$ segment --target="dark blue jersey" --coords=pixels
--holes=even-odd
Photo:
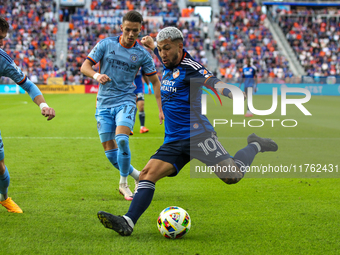
[[[136,94],[140,93],[144,93],[144,85],[142,79],[142,77],[144,73],[142,68],[141,66],[137,73],[135,78],[134,82],[136,86],[136,88],[134,92]]]
[[[161,84],[162,107],[165,118],[165,136],[164,143],[167,143],[179,140],[187,139],[191,137],[207,131],[214,132],[214,130],[207,117],[201,114],[201,96],[202,92],[201,88],[205,83],[213,88],[215,84],[220,81],[215,77],[205,68],[201,64],[194,60],[186,50],[183,50],[183,57],[179,65],[172,69],[168,69],[163,65],[164,69]],[[153,51],[162,62],[157,48]]]
[[[249,66],[245,65],[243,68],[242,73],[243,71],[244,85],[246,87],[253,87],[255,84],[256,68],[253,66]]]

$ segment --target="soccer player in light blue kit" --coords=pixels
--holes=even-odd
[[[134,79],[141,66],[153,85],[155,95],[159,110],[160,125],[164,117],[161,106],[160,83],[153,60],[150,54],[140,45],[136,41],[141,30],[141,26],[143,18],[139,12],[131,11],[124,15],[121,27],[122,32],[122,36],[110,37],[102,40],[94,47],[81,67],[81,72],[87,76],[96,79],[100,84],[97,99],[96,113],[97,127],[101,142],[105,151],[106,156],[114,167],[120,170],[119,192],[123,195],[126,200],[133,200],[133,195],[127,183],[127,178],[130,174],[135,180],[135,188],[138,186],[139,172],[131,166],[131,155],[129,147],[129,136],[134,124],[136,108],[136,100]],[[100,62],[100,73],[95,73],[92,66]]]
[[[244,170],[249,167],[258,152],[275,151],[279,148],[276,143],[268,138],[261,138],[254,134],[249,135],[247,139],[248,145],[239,151],[232,157],[223,147],[218,140],[213,127],[206,116],[201,114],[201,98],[202,92],[200,88],[204,85],[213,87],[225,84],[215,77],[198,62],[194,60],[183,47],[183,34],[176,27],[166,27],[157,34],[157,48],[153,51],[162,62],[164,67],[161,90],[162,98],[162,103],[165,119],[165,134],[164,143],[151,158],[140,174],[140,180],[137,191],[127,213],[123,216],[117,216],[100,210],[97,214],[98,218],[105,227],[113,230],[123,236],[131,235],[134,227],[140,217],[151,203],[155,189],[155,182],[167,176],[176,176],[183,167],[194,158],[199,160],[209,166],[213,166],[232,170],[224,172],[214,172],[218,177],[227,184],[235,184],[243,178]],[[154,49],[154,43],[152,38],[148,36],[143,38],[141,42],[148,48]],[[218,91],[225,96],[232,98],[233,96],[230,90],[225,88]],[[211,144],[210,150],[206,149],[202,144]]]
[[[257,78],[256,71],[256,67],[252,65],[251,66],[251,62],[250,58],[247,58],[246,61],[246,65],[243,67],[242,72],[242,78],[239,86],[240,88],[243,82],[244,84],[244,91],[248,96],[248,88],[253,88],[254,92],[258,91],[257,90],[257,86],[256,79]],[[253,115],[249,109],[249,106],[247,112],[245,115],[245,117],[252,117]]]
[[[28,78],[20,69],[9,56],[6,52],[0,49],[0,77],[2,76],[9,77],[25,90],[36,104],[40,107],[42,115],[46,117],[48,121],[55,117],[55,113],[54,109],[49,107],[46,103],[44,98],[38,87],[28,79]],[[21,213],[23,212],[19,206],[8,196],[8,189],[10,182],[10,177],[9,172],[5,164],[4,159],[4,147],[1,136],[1,131],[0,133],[0,204],[6,208],[9,212],[16,213]],[[9,25],[7,21],[2,17],[0,17],[0,47],[2,47],[4,39],[7,35],[9,29]]]

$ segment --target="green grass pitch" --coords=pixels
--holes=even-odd
[[[339,174],[334,173],[327,178],[302,178],[289,174],[283,178],[265,178],[258,176],[245,178],[236,185],[227,185],[215,178],[195,178],[188,164],[177,177],[163,179],[157,183],[153,201],[136,226],[131,237],[122,237],[101,225],[96,216],[97,211],[102,210],[117,214],[124,214],[130,205],[118,192],[119,173],[110,164],[105,155],[97,134],[95,117],[95,95],[45,95],[48,104],[55,108],[57,117],[48,123],[40,114],[39,108],[31,102],[28,95],[0,95],[0,126],[5,148],[5,161],[11,175],[9,194],[24,210],[24,214],[12,214],[0,207],[0,254],[338,254],[340,247],[339,222],[340,198],[340,185]],[[284,128],[280,124],[274,127],[265,124],[262,128],[224,125],[217,126],[216,130],[227,151],[233,155],[246,144],[246,136],[253,132],[261,136],[273,138],[279,145],[279,151],[275,153],[260,153],[254,160],[253,165],[268,164],[276,165],[327,164],[340,165],[339,154],[340,130],[340,101],[338,97],[314,97],[305,105],[313,116],[305,116],[294,106],[287,106],[287,116],[281,116],[279,109],[269,118],[282,119],[297,119],[298,125],[293,128]],[[133,166],[141,170],[150,157],[163,142],[164,128],[158,124],[157,109],[154,97],[146,95],[146,125],[151,131],[147,134],[138,134],[139,120],[135,126],[135,134],[130,139]],[[156,225],[158,215],[166,206],[177,205],[187,210],[191,217],[192,227],[187,236],[179,240],[167,240],[159,234]],[[223,118],[241,122],[245,117],[231,115],[231,100],[223,99],[224,106],[208,106],[208,118]],[[268,109],[271,104],[271,96],[254,96],[254,105],[260,109]],[[253,118],[265,120],[268,116],[257,116]],[[309,177],[317,177],[314,172]]]

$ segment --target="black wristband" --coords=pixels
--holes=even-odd
[[[228,96],[231,91],[227,88],[224,88],[223,91],[223,95],[227,97],[230,97]]]

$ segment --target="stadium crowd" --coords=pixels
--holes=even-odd
[[[68,31],[68,50],[67,54],[65,82],[71,84],[92,84],[93,80],[82,75],[79,70],[83,61],[97,42],[107,37],[121,34],[120,24],[120,20],[124,13],[132,8],[141,8],[141,13],[144,13],[145,21],[142,27],[142,31],[139,39],[148,34],[155,38],[159,30],[168,25],[176,25],[181,29],[185,37],[185,44],[184,46],[195,59],[207,65],[207,58],[205,57],[204,42],[200,27],[200,22],[190,21],[180,21],[180,17],[185,16],[186,18],[194,16],[193,12],[180,12],[176,1],[126,1],[118,2],[111,0],[101,1],[92,1],[91,10],[83,9],[78,9],[76,14],[71,16]],[[162,73],[162,66],[156,55],[152,54],[160,76]],[[113,12],[117,19],[109,19]],[[161,23],[157,17],[163,17]]]
[[[301,64],[304,68],[307,74],[311,76],[319,76],[340,75],[340,25],[340,10],[324,9],[320,10],[316,10],[309,8],[303,8],[305,9],[291,10],[287,11],[278,9],[276,15],[276,19],[285,34],[288,41],[295,52]]]
[[[55,44],[56,38],[56,34],[58,30],[57,21],[55,18],[56,10],[53,6],[53,0],[47,0],[40,2],[33,0],[18,1],[10,0],[5,0],[0,2],[0,15],[6,18],[9,23],[12,26],[5,41],[4,50],[15,62],[21,68],[24,73],[28,74],[32,81],[38,83],[45,83],[47,78],[54,75],[58,69],[54,64],[56,57]],[[2,83],[11,82],[7,78],[3,78]]]
[[[246,58],[251,58],[253,64],[256,68],[259,81],[267,81],[269,82],[282,79],[289,80],[293,75],[288,66],[288,60],[279,52],[277,44],[269,30],[264,24],[266,16],[261,10],[254,0],[247,0],[243,1],[233,0],[224,0],[220,2],[220,16],[214,18],[215,24],[215,40],[212,44],[213,51],[218,59],[219,63],[219,70],[222,76],[229,81],[238,81],[241,75]]]
[[[213,17],[212,21],[215,25],[214,38],[208,37],[208,26],[198,19],[191,8],[180,10],[176,0],[119,1],[115,0],[92,0],[90,9],[77,8],[74,14],[56,9],[56,1],[50,0],[40,2],[33,0],[18,1],[10,0],[4,0],[0,5],[0,15],[4,16],[12,26],[6,39],[4,49],[16,63],[36,83],[45,85],[48,77],[63,77],[65,84],[93,84],[93,79],[85,77],[80,73],[80,67],[83,61],[97,42],[109,36],[115,36],[120,34],[120,18],[129,10],[136,9],[140,11],[145,19],[139,39],[148,34],[155,38],[158,32],[165,26],[175,25],[182,31],[185,37],[185,47],[193,57],[197,61],[208,67],[206,52],[211,50],[219,65],[217,72],[227,81],[232,82],[239,82],[246,57],[252,59],[252,65],[256,66],[258,82],[293,81],[293,74],[289,68],[287,59],[281,54],[275,41],[265,24],[266,16],[254,0],[220,0],[220,14]],[[308,8],[301,9],[288,11],[278,9],[275,19],[281,27],[307,74],[313,76],[340,75],[340,10],[315,10]],[[59,67],[54,64],[57,59],[55,47],[58,20],[69,20],[69,27],[67,31],[67,52],[61,52],[60,60],[66,59]],[[158,59],[152,54],[160,75],[162,71],[162,66]],[[1,78],[2,83],[11,82]]]

